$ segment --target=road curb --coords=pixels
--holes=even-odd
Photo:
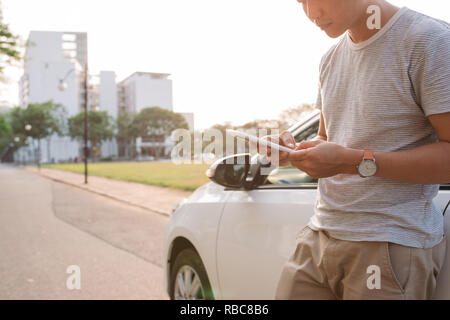
[[[134,202],[120,197],[103,192],[92,189],[88,187],[70,182],[60,179],[49,176],[39,172],[36,172],[32,170],[28,170],[41,176],[51,180],[57,182],[69,185],[87,191],[106,197],[112,199],[137,207],[168,217],[172,216],[170,213],[164,210],[157,208],[148,207]]]

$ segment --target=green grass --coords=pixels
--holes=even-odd
[[[204,172],[210,167],[206,164],[183,164],[177,165],[170,162],[109,162],[107,163],[88,163],[88,174],[94,176],[106,177],[112,179],[166,187],[190,191],[194,190],[203,184],[209,182]],[[43,165],[42,167],[67,171],[84,174],[84,163],[77,164],[59,164]]]

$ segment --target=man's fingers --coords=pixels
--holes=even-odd
[[[288,158],[286,159],[293,161],[300,161],[305,160],[309,151],[308,149],[304,149],[300,150],[297,150],[288,154]]]
[[[297,145],[295,150],[300,150],[308,148],[310,144],[309,143],[308,141],[302,141]]]
[[[284,146],[293,149],[295,149],[295,140],[291,133],[289,131],[285,131],[280,135],[265,136],[261,139],[264,139],[270,142]],[[267,156],[271,157],[271,148],[269,145],[265,146],[260,146],[258,143],[257,147],[258,153],[265,152]],[[279,151],[279,159],[280,161],[287,160],[288,158],[289,153],[281,151]]]
[[[312,140],[310,141],[302,141],[296,146],[295,150],[300,150],[309,148],[314,147],[321,143],[323,143],[323,141],[317,140]]]
[[[261,149],[263,151],[265,151],[266,155],[269,156],[271,155],[271,149],[269,145],[265,146],[261,146],[258,142],[257,147],[258,153],[261,153]],[[272,142],[278,144],[278,137],[276,136],[265,136],[261,138],[268,141],[268,142]]]
[[[280,136],[280,144],[289,148],[295,149],[295,140],[291,133],[287,131],[284,131]]]

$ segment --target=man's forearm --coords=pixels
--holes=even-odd
[[[438,142],[408,150],[393,152],[373,152],[378,168],[376,176],[408,183],[419,184],[441,184],[450,183],[450,143],[446,142]],[[363,150],[346,148],[341,157],[342,169],[342,173],[351,174],[358,174],[357,167],[362,160]]]

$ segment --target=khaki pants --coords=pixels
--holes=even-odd
[[[339,240],[331,237],[324,231],[314,231],[307,226],[298,234],[296,250],[284,267],[277,289],[276,299],[305,299],[309,300],[320,299],[431,299],[436,287],[436,280],[445,258],[446,246],[446,240],[445,235],[439,244],[432,248],[426,249],[408,247],[386,242],[359,242]]]

